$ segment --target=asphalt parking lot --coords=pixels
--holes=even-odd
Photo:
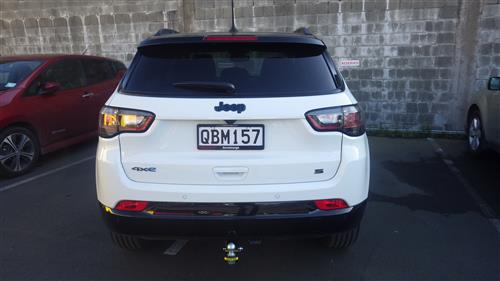
[[[169,243],[159,243],[152,249],[142,252],[126,252],[113,246],[98,213],[95,191],[94,162],[95,142],[87,143],[46,156],[34,171],[21,178],[0,181],[0,280],[52,279],[105,280],[215,280],[421,280],[500,280],[500,177],[500,156],[492,153],[478,159],[471,158],[465,152],[463,140],[401,139],[370,137],[372,164],[371,192],[358,243],[348,250],[339,252],[323,249],[316,242],[305,240],[283,241],[263,241],[259,244],[248,244],[239,265],[227,267],[222,260],[222,241],[189,241],[177,255],[171,256],[163,254]]]

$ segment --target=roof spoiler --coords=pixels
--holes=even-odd
[[[177,31],[172,29],[162,28],[163,29],[159,29],[154,35],[155,36],[161,36],[175,34],[180,33]]]
[[[314,34],[306,27],[301,27],[297,29],[292,33],[298,34],[309,35],[314,36]]]
[[[174,34],[178,34],[179,32],[173,29],[163,28],[161,29],[160,29],[153,35],[156,36],[161,36]],[[314,34],[306,27],[301,27],[297,29],[292,33],[298,34],[314,36]],[[237,31],[233,21],[233,25],[230,31],[232,33],[236,33]],[[234,17],[233,20],[234,22]]]

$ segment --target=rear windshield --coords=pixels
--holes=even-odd
[[[178,87],[173,84],[189,82],[230,83],[234,85],[235,90],[230,97],[264,97],[303,96],[329,94],[337,90],[331,71],[323,55],[325,47],[312,45],[292,44],[204,43],[200,44],[185,45],[151,46],[140,48],[131,68],[132,72],[126,80],[123,91],[130,93],[170,97],[219,97],[228,95],[215,91]]]

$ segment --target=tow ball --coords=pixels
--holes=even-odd
[[[238,253],[242,252],[243,251],[243,247],[239,246],[236,246],[236,244],[232,242],[228,242],[226,246],[226,247],[223,248],[223,250],[226,254],[224,258],[224,260],[227,264],[232,265],[239,261]]]

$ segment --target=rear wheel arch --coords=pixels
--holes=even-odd
[[[472,104],[469,108],[467,112],[467,114],[465,122],[465,126],[464,127],[467,134],[469,132],[467,132],[469,125],[470,119],[474,113],[478,113],[481,118],[481,112],[479,106],[476,104]]]
[[[467,115],[468,119],[470,117],[472,113],[477,112],[481,113],[480,112],[480,109],[478,105],[476,104],[472,104],[469,108]]]

